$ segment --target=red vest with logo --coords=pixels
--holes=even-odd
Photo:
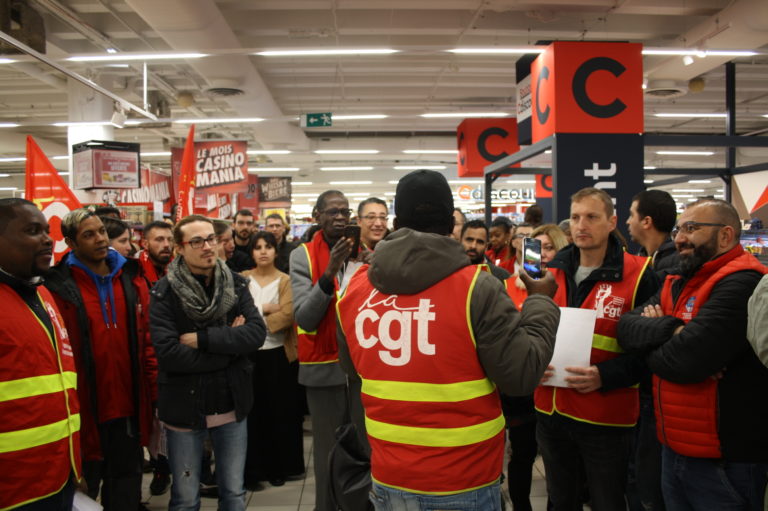
[[[653,383],[657,434],[660,441],[681,455],[703,458],[718,458],[722,457],[718,428],[718,379],[708,378],[701,382],[692,384],[676,384],[653,375]],[[725,277],[738,271],[753,270],[765,274],[768,270],[752,255],[744,251],[740,244],[730,251],[704,265],[684,286],[675,302],[672,297],[672,285],[682,276],[670,274],[665,280],[661,295],[661,306],[665,315],[677,317],[687,323],[697,316],[699,310],[706,302],[714,286]]]
[[[511,276],[504,281],[505,289],[518,310],[522,310],[523,304],[528,296],[527,288],[519,288],[516,283],[520,277],[516,274]],[[565,286],[560,283],[553,299],[558,304],[563,303],[567,300],[566,295],[567,297]]]
[[[372,450],[371,467],[373,479],[380,484],[414,493],[431,494],[454,494],[473,490],[494,483],[501,475],[504,450],[504,419],[496,386],[487,378],[478,358],[470,318],[470,299],[473,287],[481,268],[471,265],[461,269],[424,291],[411,295],[388,295],[378,292],[370,283],[367,276],[368,265],[364,265],[355,273],[337,306],[340,322],[346,337],[352,361],[362,380],[362,394],[367,432]]]
[[[546,386],[539,386],[534,393],[536,410],[549,415],[555,412],[582,422],[606,426],[631,427],[636,423],[639,412],[639,398],[637,386],[616,389],[605,392],[599,390],[583,394],[569,388]],[[623,253],[623,273],[621,281],[613,282],[596,282],[590,293],[579,307],[585,309],[595,309],[597,314],[590,358],[591,365],[618,357],[623,351],[619,346],[616,339],[617,325],[622,314],[634,308],[635,296],[642,276],[651,259]],[[564,307],[568,306],[565,292],[558,292],[567,288],[565,273],[557,269],[549,268],[558,282],[559,290],[554,299],[558,305]]]
[[[6,509],[37,501],[61,491],[73,472],[78,479],[81,473],[79,404],[76,390],[77,380],[73,355],[66,330],[52,297],[43,286],[38,287],[38,298],[49,316],[54,329],[54,337],[19,295],[7,285],[0,284],[0,358],[0,468],[0,509]]]
[[[298,355],[299,363],[303,365],[310,364],[324,364],[338,362],[338,350],[336,338],[336,313],[335,309],[336,299],[335,293],[322,320],[315,331],[306,331],[296,325],[298,341]],[[309,264],[310,274],[313,284],[316,284],[328,265],[330,258],[330,250],[323,236],[322,231],[317,231],[311,241],[300,245],[306,252]],[[339,286],[335,277],[334,286],[337,291]]]

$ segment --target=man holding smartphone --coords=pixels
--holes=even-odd
[[[293,296],[294,313],[298,334],[299,383],[306,387],[307,402],[311,413],[314,450],[314,468],[316,480],[316,511],[335,511],[331,495],[327,459],[335,439],[334,432],[343,422],[346,408],[346,377],[340,366],[336,336],[336,319],[335,315],[336,293],[343,283],[354,241],[344,236],[351,214],[348,201],[342,192],[337,190],[327,190],[318,197],[315,207],[315,219],[320,228],[311,239],[293,251],[290,258],[290,273]]]

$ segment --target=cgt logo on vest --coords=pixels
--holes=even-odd
[[[413,331],[416,330],[416,347],[420,353],[431,356],[436,354],[435,345],[429,342],[429,323],[436,320],[436,313],[429,310],[434,307],[429,299],[419,299],[419,306],[402,306],[397,303],[398,295],[378,296],[379,292],[374,289],[358,310],[358,314],[355,319],[355,336],[361,348],[370,349],[380,342],[384,349],[378,351],[378,355],[385,364],[393,366],[402,366],[408,364],[411,359],[413,340]],[[374,308],[387,311],[380,315]]]
[[[536,142],[556,133],[641,133],[643,129],[642,68],[641,45],[632,43],[554,42],[531,65],[532,103],[532,141]]]
[[[612,296],[612,285],[603,283],[598,286],[595,298],[595,307],[598,319],[605,319],[614,321],[618,321],[622,313],[623,307],[625,302],[624,298],[617,296]]]

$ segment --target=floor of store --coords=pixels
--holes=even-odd
[[[302,480],[286,482],[284,486],[273,487],[264,481],[266,489],[258,492],[248,492],[246,498],[248,511],[310,511],[314,510],[315,494],[315,481],[312,466],[313,454],[311,433],[306,423],[305,427],[304,444],[307,470],[306,477]],[[533,480],[531,492],[531,503],[534,511],[546,511],[546,486],[541,458],[538,458],[534,466]],[[163,511],[167,510],[171,490],[160,496],[150,496],[149,490],[152,474],[144,474],[143,499],[148,509],[155,511]],[[202,498],[201,503],[201,509],[217,509],[217,500],[213,498]],[[508,497],[506,487],[502,491],[507,502],[507,511],[512,509]]]

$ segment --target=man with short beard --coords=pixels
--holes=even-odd
[[[684,211],[672,233],[680,258],[680,274],[668,275],[660,292],[646,303],[622,317],[619,324],[619,339],[623,349],[642,354],[654,375],[653,387],[658,436],[662,443],[662,489],[667,509],[718,509],[761,510],[768,475],[768,444],[764,436],[768,428],[768,410],[762,401],[768,393],[768,369],[762,365],[746,339],[748,299],[761,277],[768,271],[754,256],[745,252],[739,242],[741,224],[736,210],[726,201],[702,198]]]
[[[235,250],[244,254],[247,258],[247,266],[243,270],[251,269],[256,266],[249,251],[250,240],[255,224],[255,219],[253,213],[247,209],[241,209],[233,216],[233,223],[235,235],[234,239],[235,243]]]
[[[160,221],[156,221],[148,224],[144,227],[144,235],[141,243],[143,249],[138,258],[145,276],[151,287],[158,280],[165,275],[167,266],[171,260],[173,255],[173,238],[170,224]]]
[[[484,222],[480,220],[472,220],[464,224],[461,229],[460,240],[464,249],[472,264],[487,264],[491,273],[500,280],[503,281],[510,277],[510,273],[506,270],[497,266],[491,262],[485,254],[485,250],[488,242],[488,229]]]

